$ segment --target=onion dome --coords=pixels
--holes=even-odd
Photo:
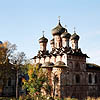
[[[71,34],[69,33],[68,32],[66,28],[65,32],[61,35],[61,38],[70,38]]]
[[[65,33],[65,28],[63,27],[62,26],[60,22],[60,20],[58,24],[55,28],[52,29],[52,33],[53,37],[55,35],[61,35],[64,31]]]
[[[48,41],[48,39],[44,37],[44,34],[43,37],[42,36],[39,40],[39,43],[47,43]]]
[[[0,40],[0,44],[3,44],[2,40],[1,42]]]
[[[79,34],[78,36],[75,32],[71,37],[71,40],[79,40],[80,36],[79,38]]]
[[[42,67],[53,67],[54,63],[50,62],[46,62],[42,64]]]
[[[50,44],[54,44],[54,39],[52,39],[51,41],[50,39]]]
[[[64,66],[66,64],[64,62],[60,61],[59,61],[55,63],[55,66]]]

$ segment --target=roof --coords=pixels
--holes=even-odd
[[[55,67],[60,67],[58,68],[62,67],[65,68],[63,67],[67,68],[66,64],[62,61],[59,61],[55,63],[54,66]]]
[[[52,29],[52,33],[53,37],[55,35],[60,35],[65,32],[65,28],[63,27],[62,26],[60,22],[60,20],[58,24],[55,28]]]
[[[49,67],[53,67],[54,65],[54,63],[50,62],[46,62],[42,64],[43,69],[44,68]]]
[[[90,58],[86,55],[88,54],[83,54],[80,48],[76,50],[76,49],[71,50],[67,52],[67,54],[76,56],[80,56]]]
[[[100,66],[92,63],[87,63],[86,66],[87,69],[93,69],[100,70]]]
[[[47,43],[48,41],[48,39],[44,37],[44,34],[43,37],[42,36],[39,40],[39,43],[43,43],[41,42]]]
[[[73,39],[78,40],[79,40],[80,36],[79,38],[79,34],[78,36],[75,32],[71,37],[71,40],[75,40]]]
[[[70,38],[71,34],[67,32],[67,30],[63,33],[62,33],[61,37],[64,38]]]

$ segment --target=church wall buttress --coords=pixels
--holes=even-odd
[[[67,66],[67,54],[65,54],[62,56],[62,60]]]

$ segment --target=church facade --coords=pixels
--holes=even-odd
[[[49,79],[51,84],[53,88],[51,95],[53,96],[57,96],[62,98],[69,97],[69,96],[72,97],[77,98],[80,100],[81,100],[87,97],[87,96],[98,97],[100,96],[100,66],[95,65],[86,63],[86,58],[88,58],[88,56],[82,52],[80,48],[78,47],[79,35],[74,31],[75,32],[71,35],[66,28],[61,25],[60,21],[59,19],[58,25],[54,28],[52,30],[53,39],[50,41],[51,49],[53,49],[49,52],[47,49],[47,44],[48,40],[44,35],[39,39],[40,49],[38,52],[38,54],[33,58],[34,60],[34,64],[35,64],[39,63],[44,70],[45,68],[48,72]],[[70,44],[71,42],[71,46]]]

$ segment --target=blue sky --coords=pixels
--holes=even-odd
[[[42,35],[42,32],[44,29],[45,33],[45,38],[46,36],[49,40],[49,42],[52,38],[51,29],[55,27],[57,24],[58,20],[58,16],[61,16],[61,23],[63,26],[67,25],[68,33],[69,31],[72,35],[73,33],[73,27],[76,27],[76,33],[80,35],[79,46],[82,50],[84,54],[85,53],[91,58],[87,59],[88,62],[95,63],[100,65],[100,0],[0,0],[0,40],[4,42],[5,41],[7,40],[12,43],[14,43],[19,47],[17,47],[19,51],[24,51],[26,54],[28,58],[34,57],[39,49],[39,45],[38,40]],[[48,49],[50,49],[50,46],[48,41]]]

